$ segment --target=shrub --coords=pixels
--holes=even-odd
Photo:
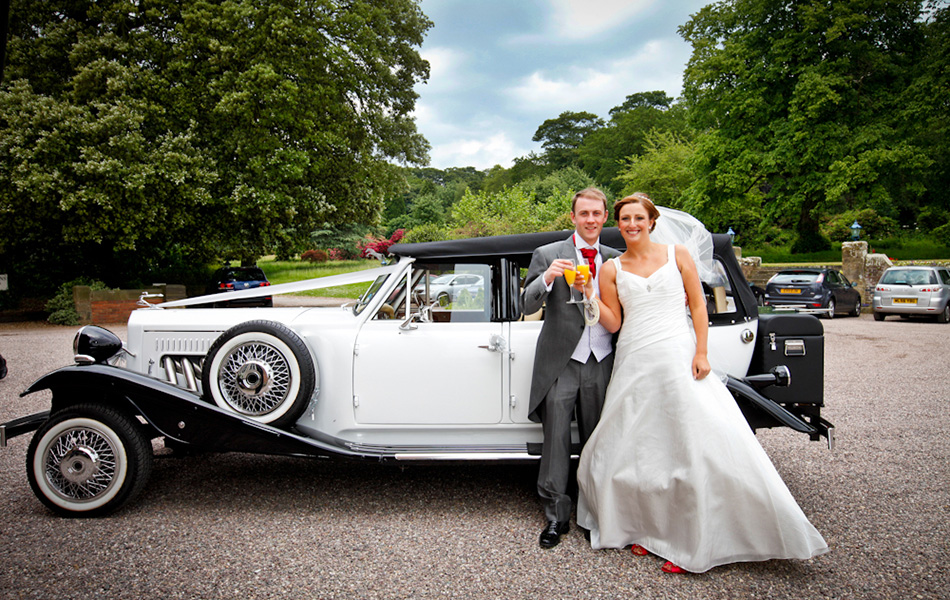
[[[405,231],[399,228],[389,239],[380,239],[368,234],[358,246],[360,256],[364,258],[372,258],[371,252],[377,253],[383,256],[387,255],[391,246],[399,241],[403,238]]]
[[[317,249],[312,249],[304,252],[300,255],[301,260],[305,260],[312,263],[317,262],[322,263],[328,261],[328,255],[325,251]]]
[[[110,289],[102,281],[79,278],[61,285],[56,295],[47,302],[45,309],[50,312],[47,322],[60,325],[80,325],[79,313],[76,311],[73,290],[75,286],[87,285],[94,290],[105,290]]]

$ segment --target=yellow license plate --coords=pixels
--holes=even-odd
[[[917,304],[917,298],[894,298],[893,301],[894,304]]]
[[[786,294],[801,294],[801,289],[793,288],[781,288],[779,293]]]

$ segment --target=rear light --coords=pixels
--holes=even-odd
[[[889,287],[878,285],[875,289],[875,291],[882,292],[887,292],[891,291]]]
[[[933,292],[935,293],[940,291],[940,287],[925,287],[918,290],[921,292]]]
[[[817,308],[821,308],[821,303],[811,303],[811,306]]]
[[[235,288],[234,287],[233,283],[226,283],[222,282],[224,283],[219,283],[218,289],[221,290],[232,290]]]
[[[269,286],[272,284],[269,282],[262,282],[260,285],[260,287],[264,287]]]

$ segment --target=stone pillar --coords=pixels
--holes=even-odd
[[[842,272],[847,279],[852,282],[860,293],[863,305],[869,305],[871,297],[868,293],[869,286],[866,275],[866,259],[868,251],[868,244],[864,241],[858,241],[854,242],[842,242]],[[876,283],[876,279],[874,284],[870,284],[871,288]]]
[[[842,272],[851,282],[859,282],[865,278],[866,263],[866,259],[868,252],[868,244],[864,241],[859,241],[855,242],[842,242]]]

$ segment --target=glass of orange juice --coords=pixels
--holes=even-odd
[[[574,299],[574,290],[573,286],[579,269],[581,268],[576,265],[576,261],[572,259],[568,259],[572,264],[571,268],[563,270],[566,283],[568,284],[571,296],[567,303],[572,304],[576,304],[581,302]]]

